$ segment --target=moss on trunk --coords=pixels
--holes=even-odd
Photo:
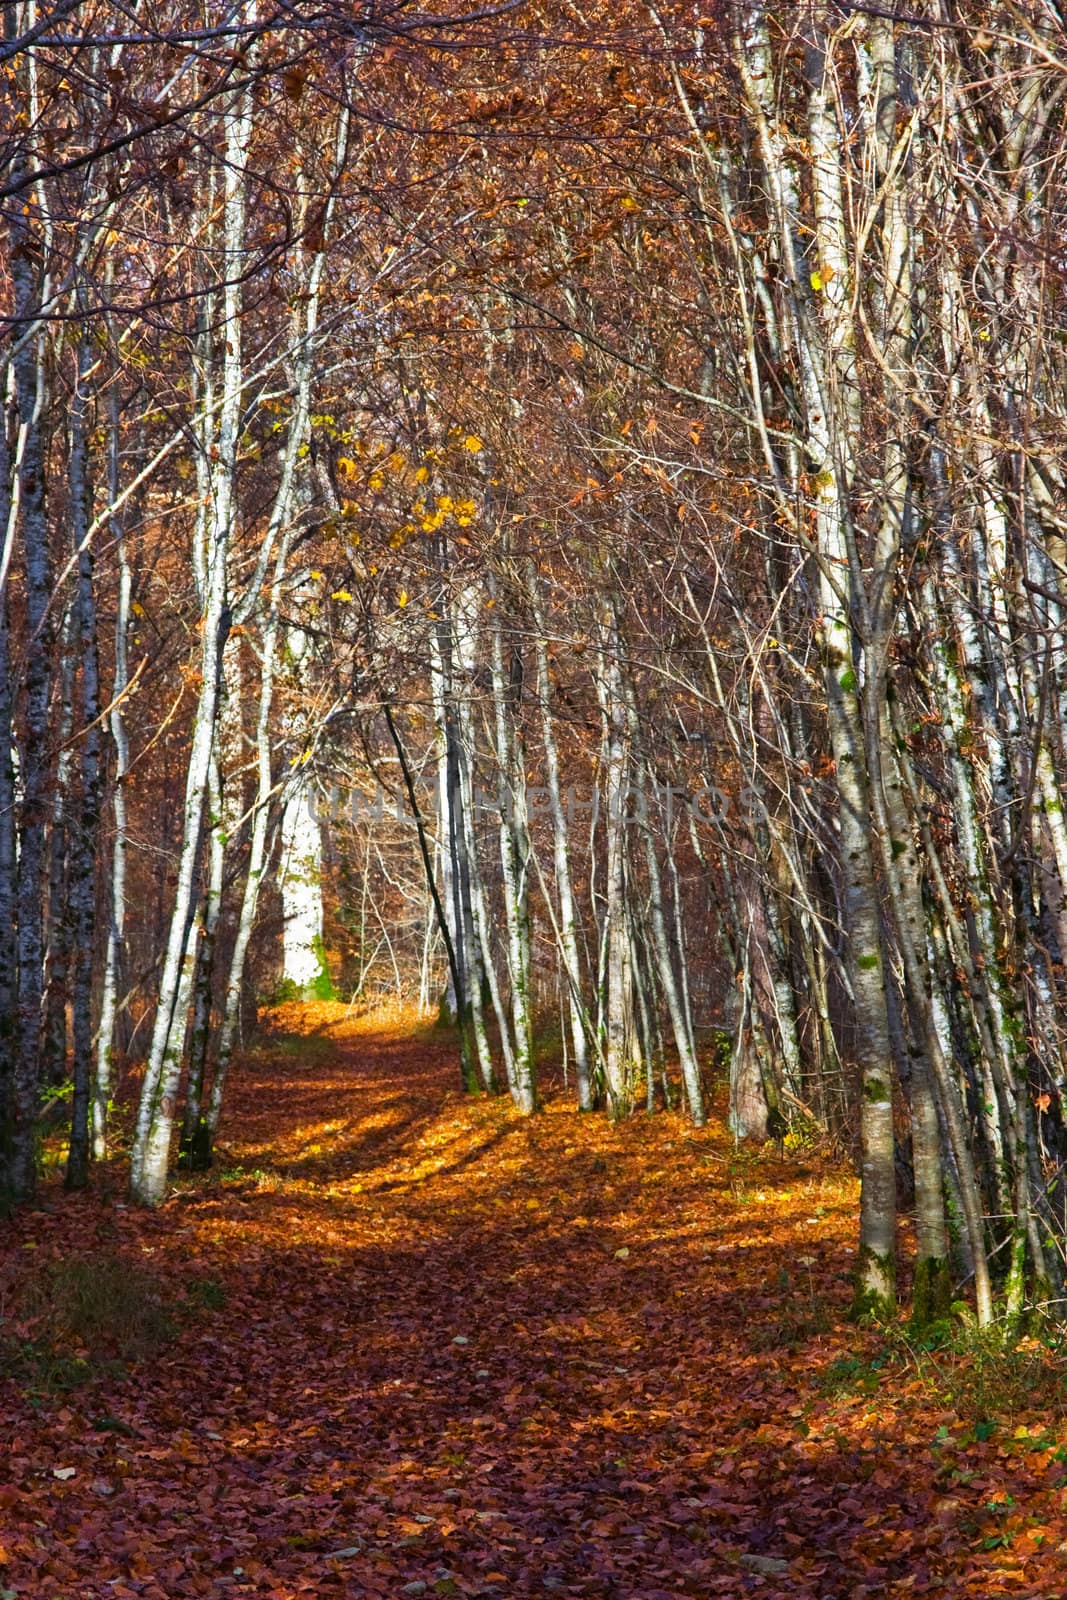
[[[916,1264],[913,1288],[911,1322],[912,1331],[923,1333],[936,1323],[945,1321],[949,1315],[951,1303],[951,1285],[948,1261],[934,1257],[922,1257]]]

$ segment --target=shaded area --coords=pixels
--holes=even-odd
[[[1067,1591],[1067,1567],[1052,1535],[1067,1471],[1042,1429],[976,1438],[922,1386],[879,1376],[876,1338],[844,1324],[855,1184],[833,1170],[735,1151],[719,1122],[698,1134],[673,1115],[612,1126],[557,1106],[524,1123],[502,1102],[462,1102],[447,1040],[344,1029],[334,1019],[329,1050],[265,1039],[234,1083],[222,1173],[182,1184],[163,1212],[148,1217],[82,1196],[18,1220],[15,1247],[33,1242],[45,1255],[102,1239],[175,1281],[223,1282],[227,1304],[197,1319],[163,1355],[96,1389],[30,1406],[8,1386],[9,1454],[0,1469],[0,1584],[20,1595],[136,1596],[233,1595],[586,1595],[651,1600],[680,1595],[786,1595],[814,1600],[881,1594],[1054,1596]]]

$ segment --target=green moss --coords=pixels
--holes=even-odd
[[[850,668],[845,671],[839,678],[839,683],[842,690],[847,693],[853,693],[857,689],[858,683],[857,675],[854,670]]]
[[[925,1257],[917,1261],[914,1278],[910,1326],[913,1333],[924,1334],[935,1325],[944,1323],[949,1315],[951,1300],[951,1285],[948,1262],[944,1259]]]
[[[861,971],[869,971],[877,969],[880,964],[880,956],[876,953],[870,952],[857,956],[856,961],[857,968]]]
[[[895,1296],[882,1293],[862,1283],[856,1283],[850,1314],[853,1321],[869,1321],[882,1325],[889,1323],[896,1314],[896,1303]]]
[[[857,1263],[851,1314],[854,1321],[871,1320],[881,1324],[889,1323],[896,1314],[895,1263],[891,1256],[884,1256],[861,1246]]]
[[[440,996],[436,1015],[433,1025],[434,1029],[451,1030],[457,1026],[457,1016],[449,1001],[449,993],[447,989]]]
[[[888,1102],[890,1098],[889,1087],[885,1081],[876,1077],[866,1080],[863,1086],[863,1098],[873,1104],[883,1104]]]

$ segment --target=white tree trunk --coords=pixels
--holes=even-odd
[[[199,575],[201,610],[200,686],[194,715],[186,780],[175,897],[161,975],[158,1003],[137,1115],[131,1163],[132,1198],[145,1205],[158,1205],[165,1194],[172,1132],[184,1054],[194,959],[191,943],[204,800],[214,741],[222,656],[231,621],[228,599],[228,565],[235,517],[237,464],[243,384],[242,340],[243,276],[247,193],[244,161],[251,134],[251,93],[246,88],[230,108],[226,123],[222,251],[224,351],[217,434],[202,458],[209,484],[203,523],[203,544],[194,548],[194,566]],[[213,419],[210,412],[205,419],[205,434]]]
[[[499,608],[493,610],[491,656],[496,752],[500,789],[500,823],[499,832],[514,1037],[514,1061],[512,1092],[516,1106],[526,1116],[538,1109],[530,987],[531,972],[529,888],[530,845],[527,823],[525,767],[516,743],[513,721],[516,711],[505,677],[502,630]]]
[[[129,744],[126,730],[124,698],[129,681],[128,636],[132,595],[132,579],[123,520],[117,512],[111,513],[110,524],[115,550],[118,578],[114,630],[114,661],[109,722],[114,748],[115,767],[112,800],[114,836],[108,885],[109,913],[92,1097],[92,1157],[99,1162],[107,1156],[107,1127],[112,1088],[119,978],[123,960],[126,904],[126,869],[128,834],[125,782],[129,766]],[[119,492],[119,390],[113,379],[108,400],[108,491],[110,505],[117,505]]]
[[[537,675],[537,688],[541,717],[542,744],[545,762],[545,785],[548,793],[553,833],[553,858],[559,907],[558,936],[567,992],[567,1002],[574,1053],[579,1110],[588,1111],[593,1108],[593,1088],[590,1061],[588,1014],[582,997],[582,972],[578,935],[578,919],[572,884],[568,819],[565,812],[561,789],[559,757],[552,717],[550,674],[544,616],[537,593],[535,576],[531,585]]]
[[[639,765],[637,771],[639,815],[637,819],[643,838],[648,876],[652,945],[660,984],[670,1018],[691,1118],[697,1127],[703,1126],[706,1119],[699,1067],[692,1045],[680,985],[676,975],[668,938],[660,867],[648,809],[647,786],[643,767]],[[636,732],[636,711],[629,696],[633,725]]]
[[[328,998],[329,976],[325,966],[323,944],[322,835],[310,783],[302,776],[295,777],[286,793],[281,822],[281,858],[278,880],[283,912],[283,983],[301,998]]]
[[[619,638],[614,622],[610,623],[600,687],[607,739],[607,753],[604,777],[606,842],[605,971],[605,1073],[609,1115],[616,1119],[632,1111],[636,1072],[633,996],[632,950],[627,909],[628,900],[627,841],[630,758],[626,711],[618,659]]]

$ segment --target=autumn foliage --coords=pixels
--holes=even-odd
[[[229,7],[14,0],[0,44],[0,1435],[0,1595],[475,1594],[1060,1595],[1067,1243],[1067,134],[1063,19],[1052,0],[885,5],[431,0],[237,0]]]

